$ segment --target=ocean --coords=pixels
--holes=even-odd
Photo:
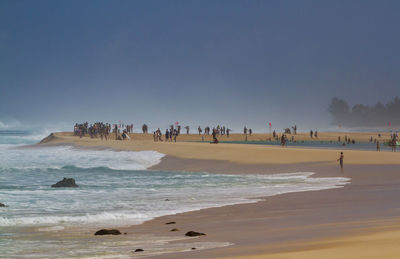
[[[180,251],[189,251],[194,245],[199,249],[233,245],[227,242],[218,242],[210,243],[197,240],[190,243],[174,243],[177,237],[144,235],[140,236],[94,237],[92,232],[101,228],[117,227],[139,224],[157,217],[207,208],[246,203],[255,203],[265,197],[291,192],[318,190],[343,187],[350,179],[340,177],[322,178],[311,177],[313,172],[288,172],[284,174],[260,175],[251,175],[239,174],[231,175],[196,172],[156,171],[147,169],[161,162],[164,154],[153,151],[124,151],[80,149],[69,146],[39,147],[25,146],[36,143],[49,132],[42,133],[9,129],[0,130],[0,202],[8,206],[0,209],[0,258],[19,258],[23,257],[38,258],[119,258],[136,256],[132,251],[133,247],[145,247],[145,252],[137,256],[143,256]],[[52,188],[51,185],[65,178],[74,178],[79,188]]]

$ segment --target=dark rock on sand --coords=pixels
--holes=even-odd
[[[1,203],[0,202],[0,207],[7,207],[5,204]]]
[[[179,231],[179,229],[175,228],[170,230],[172,232]]]
[[[64,178],[64,179],[60,181],[55,184],[54,184],[50,187],[78,187],[78,185],[76,184],[74,179],[72,178]]]
[[[190,249],[195,250],[197,249],[194,247]]]
[[[176,222],[173,221],[171,222],[164,223],[169,225],[170,224],[176,224]]]
[[[140,249],[137,249],[133,252],[143,252],[145,250],[138,248]]]
[[[200,232],[190,231],[186,233],[185,236],[193,237],[198,236],[207,235],[205,234]]]
[[[93,235],[121,235],[121,232],[119,230],[113,229],[102,229],[98,231]]]

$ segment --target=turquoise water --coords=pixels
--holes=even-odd
[[[40,135],[29,132],[8,130],[0,132],[0,201],[9,207],[0,208],[0,250],[6,258],[26,256],[41,258],[46,257],[79,257],[92,256],[101,257],[106,253],[112,257],[126,255],[133,244],[147,245],[155,253],[177,250],[182,251],[189,248],[183,246],[177,249],[168,237],[145,237],[130,239],[102,239],[101,245],[92,238],[92,231],[89,239],[83,230],[139,224],[155,217],[208,208],[234,204],[256,202],[258,198],[290,192],[339,188],[349,182],[347,178],[312,178],[312,172],[289,172],[285,174],[261,175],[225,175],[219,174],[164,171],[152,171],[147,169],[160,162],[164,154],[152,151],[131,152],[127,151],[97,150],[88,150],[76,149],[68,146],[24,148],[21,144],[31,144],[37,142]],[[73,177],[79,188],[51,188],[50,186],[65,177]],[[226,243],[204,244],[196,245],[205,248],[227,245]],[[88,238],[83,242],[79,237]],[[115,240],[121,241],[116,245]],[[69,237],[74,233],[74,238]]]
[[[342,142],[330,141],[321,141],[315,140],[317,141],[309,141],[287,142],[287,147],[296,147],[319,148],[339,149],[344,150],[376,150],[376,145],[372,142],[357,142],[354,144],[345,144],[344,146]],[[237,144],[247,144],[262,145],[266,145],[281,146],[280,142],[276,141],[220,141],[220,143]],[[391,151],[391,148],[383,145],[382,141],[380,147],[382,151]],[[201,142],[209,142],[205,141],[198,141]]]

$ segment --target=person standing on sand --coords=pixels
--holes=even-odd
[[[118,135],[118,127],[116,123],[114,128],[115,134],[115,138],[117,141]]]
[[[179,134],[179,131],[176,129],[174,129],[173,134],[173,139],[175,143],[176,141],[176,139]]]
[[[337,162],[338,160],[340,162],[340,166],[342,170],[343,168],[343,164],[344,156],[342,151],[340,154],[339,160],[338,158]]]
[[[376,143],[376,151],[378,151],[379,153],[380,149],[380,144],[378,140]]]
[[[168,142],[169,137],[169,133],[168,129],[166,129],[165,134],[165,141]]]
[[[396,147],[397,143],[395,138],[393,138],[391,142],[392,152],[396,152]]]
[[[281,139],[281,146],[284,147],[286,146],[286,138],[285,134],[282,134]]]

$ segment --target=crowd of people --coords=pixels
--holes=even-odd
[[[134,132],[133,124],[125,124],[121,122],[117,124],[113,124],[101,122],[96,122],[90,125],[87,121],[83,123],[76,123],[74,126],[74,135],[81,138],[88,135],[93,138],[109,139],[111,134],[115,135],[113,139],[122,140],[130,139],[129,134]],[[225,136],[229,137],[232,130],[225,126],[216,125],[218,126],[212,128],[206,125],[203,129],[200,125],[197,129],[198,134],[202,136],[202,140],[204,141],[204,136],[212,135],[212,143],[219,143],[218,138],[225,135]],[[153,137],[154,141],[159,141],[176,142],[178,137],[181,133],[181,125],[176,123],[165,130],[164,137],[162,132],[159,128],[153,132]],[[297,126],[295,125],[290,128],[284,128],[282,134],[280,135],[274,130],[272,133],[272,137],[275,141],[280,142],[282,147],[286,147],[288,142],[296,143],[295,136],[297,133]],[[389,141],[385,141],[384,144],[390,146],[395,153],[399,142],[399,137],[398,132],[391,132]],[[339,135],[337,141],[344,146],[350,144],[355,144],[355,140],[345,135],[343,139]],[[253,130],[244,125],[243,132],[245,137],[245,141],[247,141],[247,136],[253,135]],[[371,136],[370,142],[374,142],[377,151],[380,151],[381,143],[378,139]],[[311,139],[318,139],[318,131],[310,130],[309,135]],[[149,128],[147,124],[142,124],[142,134],[148,134]],[[185,125],[186,134],[190,135],[190,127]],[[289,133],[291,136],[290,140],[288,137]],[[271,136],[268,141],[272,141]],[[381,137],[380,133],[377,137]]]
[[[82,138],[83,136],[88,135],[92,138],[96,138],[99,137],[106,140],[109,139],[110,134],[113,134],[117,140],[121,140],[130,139],[129,134],[133,132],[133,124],[125,124],[121,122],[117,124],[98,122],[88,125],[90,123],[86,122],[81,124],[77,123],[74,126],[74,135]],[[176,142],[177,137],[181,134],[181,125],[177,124],[178,125],[171,125],[170,128],[165,130],[164,137],[160,128],[152,132],[154,141],[163,141]],[[208,126],[204,127],[204,135],[213,135],[213,143],[218,143],[217,137],[226,135],[228,138],[232,130],[224,126],[219,125],[211,128]],[[149,134],[149,129],[147,124],[142,124],[142,134]],[[244,130],[244,134],[252,134],[252,130],[245,127]],[[190,135],[190,127],[185,125],[186,134]],[[198,130],[199,135],[203,135],[203,129],[199,125]]]
[[[126,125],[121,123],[122,124],[113,124],[101,122],[96,122],[92,124],[86,122],[80,124],[76,123],[74,126],[74,135],[81,138],[88,134],[91,138],[95,138],[99,137],[103,140],[104,138],[106,141],[111,133],[115,134],[115,139],[121,140],[130,138],[128,133],[133,133],[133,124]]]
[[[212,128],[212,129],[208,126],[204,127],[204,135],[213,135],[213,134],[217,136],[221,136],[225,135],[229,137],[230,133],[232,130],[226,127],[227,126],[222,126],[218,125],[218,126]],[[198,128],[198,134],[202,136],[203,130],[200,125]]]
[[[177,137],[180,133],[180,127],[174,128],[173,124],[172,126],[171,124],[170,129],[166,129],[165,134],[165,141],[168,142],[168,141],[170,142],[174,141],[175,143]],[[153,132],[153,138],[155,142],[159,141],[163,141],[162,134],[162,132],[159,127],[157,130]]]
[[[97,138],[99,135],[102,140],[103,138],[107,139],[110,133],[111,127],[111,125],[107,123],[99,122],[94,123],[89,125],[88,122],[87,122],[80,124],[76,123],[74,127],[74,135],[78,136],[81,138],[87,134],[92,138]]]

